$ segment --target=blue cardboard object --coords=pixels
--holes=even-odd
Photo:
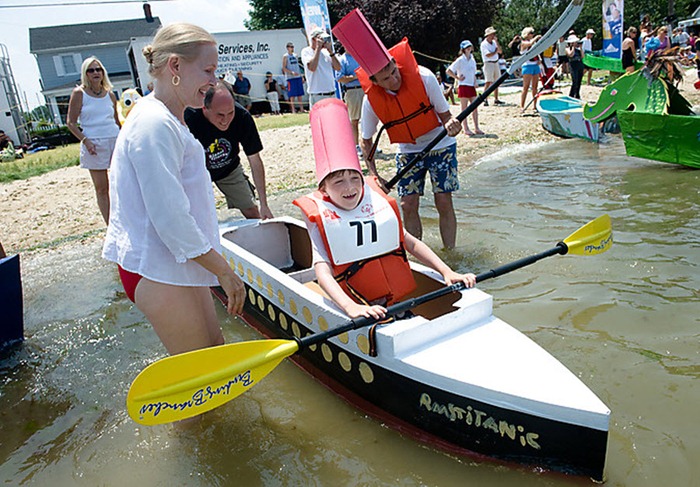
[[[24,340],[23,315],[23,303],[19,255],[14,255],[0,259],[0,349],[20,341]]]

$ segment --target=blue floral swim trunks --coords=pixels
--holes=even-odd
[[[423,195],[424,191],[426,172],[430,172],[431,183],[434,193],[447,193],[459,190],[458,167],[456,152],[456,142],[446,148],[430,151],[426,157],[415,165],[398,183],[397,192],[399,197],[415,194]],[[419,153],[400,154],[396,155],[396,166],[399,171],[417,157]]]

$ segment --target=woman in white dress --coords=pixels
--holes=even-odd
[[[131,111],[118,138],[113,158],[111,184],[111,216],[103,250],[103,257],[118,264],[120,276],[127,295],[145,315],[171,355],[224,343],[209,288],[220,284],[228,297],[228,313],[240,313],[245,297],[244,285],[220,253],[217,219],[211,182],[206,168],[203,148],[184,123],[185,107],[202,107],[206,91],[216,84],[217,52],[215,39],[205,30],[190,24],[171,24],[159,30],[152,44],[143,50],[155,83],[154,91],[139,101]]]

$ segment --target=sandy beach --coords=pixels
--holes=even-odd
[[[34,249],[41,246],[55,247],[65,242],[102,237],[105,227],[96,204],[92,185],[87,171],[76,167],[69,167],[28,179],[0,185],[0,199],[3,205],[0,220],[0,240],[8,254]],[[558,139],[543,129],[532,103],[527,115],[522,115],[519,106],[520,91],[500,96],[508,104],[504,106],[479,106],[479,123],[486,136],[471,137],[461,134],[457,137],[460,170],[464,171],[482,157],[493,153],[508,145],[532,143]],[[290,190],[311,186],[315,183],[311,134],[308,125],[262,131],[261,136],[264,147],[262,155],[266,170],[268,197],[274,212],[276,198],[282,198]],[[380,144],[384,154],[378,163],[381,173],[388,178],[394,174],[393,154],[394,150],[385,134]],[[686,81],[681,87],[681,92],[695,105],[700,104],[700,92],[693,89],[691,82]],[[582,99],[594,102],[602,88],[593,86],[582,86]],[[215,187],[218,208],[225,208],[223,197]],[[452,105],[451,110],[455,115],[459,113],[459,105]],[[239,212],[226,210],[233,216]],[[470,129],[474,125],[469,117]],[[568,93],[568,86],[561,90]],[[249,174],[246,160],[244,166]]]

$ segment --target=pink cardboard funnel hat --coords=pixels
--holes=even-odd
[[[341,19],[332,30],[333,34],[338,38],[345,48],[365,71],[367,75],[372,76],[382,69],[390,62],[392,58],[390,54],[359,9],[354,9]]]
[[[316,169],[316,176],[319,184],[330,172],[346,169],[355,170],[361,173],[361,169],[356,149],[356,144],[349,118],[347,106],[337,98],[327,98],[314,104],[310,113],[310,121]]]

